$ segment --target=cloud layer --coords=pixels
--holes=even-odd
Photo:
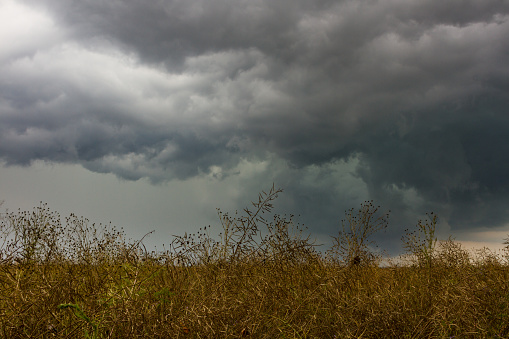
[[[396,0],[373,1],[205,0],[157,1],[126,0],[105,2],[89,1],[26,0],[5,2],[0,13],[15,13],[22,21],[2,21],[0,55],[0,157],[7,165],[29,165],[35,160],[79,164],[95,172],[112,173],[129,181],[147,177],[154,183],[211,174],[219,179],[236,174],[244,164],[268,163],[266,172],[253,182],[253,187],[268,179],[289,183],[296,208],[334,202],[342,193],[332,189],[338,179],[338,167],[349,172],[348,182],[357,182],[359,189],[374,199],[399,208],[402,213],[419,207],[439,210],[451,227],[500,226],[508,223],[509,181],[509,2],[495,0],[445,1],[431,0],[415,2]],[[308,200],[310,196],[322,197],[326,201]]]

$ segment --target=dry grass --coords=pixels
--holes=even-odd
[[[410,256],[410,264],[379,267],[377,256],[370,254],[360,234],[371,235],[370,227],[380,228],[380,223],[374,223],[378,209],[366,202],[356,215],[350,210],[350,219],[365,224],[345,227],[337,239],[337,247],[324,256],[316,251],[292,220],[276,216],[269,222],[260,216],[270,211],[271,203],[280,191],[273,188],[269,192],[261,194],[257,203],[242,216],[230,216],[220,213],[223,230],[218,241],[213,240],[206,229],[196,235],[176,236],[168,252],[147,254],[141,242],[127,242],[122,232],[110,227],[88,225],[88,220],[71,216],[62,228],[59,216],[42,205],[32,213],[20,211],[3,215],[1,227],[0,304],[0,336],[6,338],[344,338],[509,338],[509,282],[507,260],[486,250],[474,258],[452,240],[433,242],[435,220],[418,224],[417,230],[404,236]],[[336,256],[339,248],[343,256]]]

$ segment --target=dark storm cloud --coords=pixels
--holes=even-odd
[[[138,0],[128,0],[111,2],[79,1],[64,2],[52,0],[35,1],[24,0],[32,4],[46,5],[81,39],[105,35],[134,48],[147,59],[160,61],[178,59],[213,51],[254,47],[272,56],[280,56],[295,60],[304,58],[316,53],[320,59],[327,59],[334,56],[325,54],[325,50],[338,52],[349,53],[353,47],[363,45],[372,38],[390,32],[418,38],[424,30],[437,25],[465,25],[492,21],[496,15],[505,14],[509,8],[506,2],[498,0],[474,1],[452,1],[442,2],[434,0],[414,2],[392,1],[339,1],[321,0],[317,1],[285,0],[270,1],[266,0],[197,0],[189,1],[181,0],[149,2]],[[319,48],[316,52],[309,50],[310,44]]]
[[[330,173],[321,175],[323,185],[309,185],[295,196],[311,194],[327,201],[310,200],[324,205],[341,195],[339,187],[329,199],[325,193],[337,176],[331,174],[337,161],[357,161],[354,175],[366,184],[370,196],[405,210],[404,192],[414,192],[427,208],[439,209],[453,227],[484,224],[500,225],[508,222],[507,208],[500,207],[509,200],[509,111],[509,2],[497,0],[457,1],[314,1],[210,0],[152,1],[130,0],[108,2],[78,1],[24,0],[26,4],[47,10],[63,33],[62,43],[18,53],[0,67],[0,157],[9,164],[28,164],[35,159],[78,163],[95,172],[110,172],[132,181],[146,176],[155,182],[175,178],[182,179],[208,173],[218,166],[226,175],[233,174],[242,159],[257,161],[271,154],[287,162],[292,174],[274,176],[291,184],[306,180],[301,176],[319,171]],[[306,204],[302,199],[294,205],[303,208]]]

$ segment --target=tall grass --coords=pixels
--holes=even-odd
[[[438,219],[432,215],[427,222],[420,222],[403,236],[407,264],[394,263],[385,268],[380,266],[381,253],[372,251],[374,245],[368,238],[387,227],[389,217],[368,201],[358,211],[349,210],[330,251],[321,254],[291,217],[271,216],[272,203],[281,191],[273,186],[240,215],[219,212],[222,230],[217,239],[211,236],[209,228],[200,229],[197,233],[175,237],[166,251],[148,252],[141,241],[127,241],[124,232],[109,225],[90,225],[87,219],[70,215],[62,226],[60,216],[42,204],[32,212],[3,213],[0,225],[0,337],[5,338],[365,338],[502,338],[509,336],[509,280],[508,257],[485,250],[474,256],[450,238],[444,241],[435,241],[434,232]]]

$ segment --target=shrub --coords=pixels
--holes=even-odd
[[[365,201],[355,214],[353,208],[345,212],[346,219],[341,220],[341,230],[337,236],[333,236],[333,245],[328,253],[330,258],[334,261],[350,266],[356,266],[362,263],[368,265],[376,262],[380,259],[380,255],[373,252],[371,248],[376,246],[375,242],[369,239],[374,233],[387,229],[390,211],[384,214],[379,213],[380,206],[375,207],[372,201]]]
[[[413,231],[405,230],[406,234],[403,236],[404,248],[415,257],[418,266],[423,267],[431,268],[434,258],[437,239],[435,235],[436,227],[438,220],[437,216],[432,212],[427,215],[429,219],[425,221],[419,220],[415,230]]]

